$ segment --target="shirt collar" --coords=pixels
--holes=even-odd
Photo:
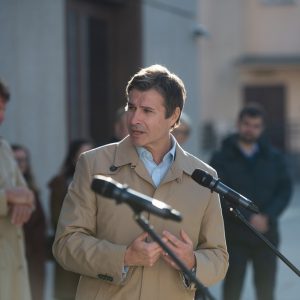
[[[164,161],[169,158],[170,158],[170,162],[172,162],[175,160],[176,146],[175,138],[171,135],[171,143],[172,145],[170,150],[164,155],[163,160]],[[147,148],[141,147],[136,147],[138,154],[140,158],[145,158],[153,161],[153,158],[151,152],[146,149]]]
[[[254,145],[250,152],[246,152],[243,148],[239,146],[240,151],[242,152],[245,157],[249,157],[250,158],[254,156],[258,151],[259,153],[259,146],[257,143],[255,144]]]
[[[135,167],[140,159],[136,147],[132,143],[129,136],[118,143],[116,145],[115,153],[114,157],[113,164],[118,167],[123,166],[127,164],[130,164]],[[174,164],[172,164],[173,171],[178,175],[175,176],[182,176],[182,171],[190,175],[192,174],[195,169],[197,165],[197,159],[190,159],[194,155],[189,154],[181,148],[181,146],[175,141],[174,143],[175,137],[174,139],[172,135],[172,140],[175,145]],[[204,163],[203,168],[205,169],[207,168]]]

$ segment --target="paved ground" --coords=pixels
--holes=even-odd
[[[298,268],[300,269],[300,250],[299,252],[300,241],[300,183],[295,186],[295,190],[292,201],[290,205],[281,218],[281,243],[280,252],[291,262]],[[277,279],[276,300],[300,300],[300,278],[285,264],[280,261]],[[246,278],[242,299],[240,300],[255,300],[255,298],[251,280],[252,274],[251,268],[249,268]],[[52,294],[53,280],[53,265],[48,262],[47,269],[47,278],[46,295],[45,300],[53,300]],[[210,289],[213,295],[219,300],[221,299],[221,284],[218,284]]]

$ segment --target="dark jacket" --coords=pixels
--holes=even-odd
[[[284,156],[277,150],[272,147],[266,140],[261,139],[258,143],[258,151],[252,158],[247,158],[241,151],[237,143],[237,135],[235,134],[230,136],[223,141],[221,149],[213,155],[210,163],[217,171],[222,182],[253,201],[259,208],[260,212],[267,215],[270,221],[270,229],[266,234],[267,238],[276,245],[278,241],[278,231],[277,226],[278,218],[288,204],[291,197],[292,189],[291,180],[285,160]],[[231,215],[223,204],[227,241],[244,241],[252,244],[257,242],[258,240],[249,230]],[[245,209],[238,208],[248,220],[252,213]]]
[[[50,182],[49,181],[50,196],[51,222],[55,232],[58,221],[62,205],[65,197],[67,193],[69,183],[70,183],[72,178],[67,178],[62,173],[52,178]],[[64,270],[59,264],[55,262],[54,288],[54,294],[55,298],[62,299],[75,299],[76,290],[79,280],[79,274]]]
[[[43,298],[45,283],[45,269],[47,248],[46,243],[46,221],[44,212],[40,201],[39,194],[35,192],[36,207],[29,220],[24,226],[26,256],[28,264],[29,275],[31,291],[32,295],[32,300],[42,300]]]

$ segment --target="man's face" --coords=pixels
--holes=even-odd
[[[170,134],[170,130],[178,118],[180,111],[178,107],[170,118],[165,118],[166,110],[164,104],[164,99],[162,95],[154,89],[146,90],[148,91],[141,91],[134,89],[129,93],[127,117],[127,124],[130,137],[134,145],[144,147],[151,152],[151,150],[160,149],[164,146],[169,145]]]
[[[260,117],[255,117],[245,116],[238,122],[238,126],[239,138],[240,140],[245,143],[250,144],[256,143],[259,138],[261,135],[264,129],[264,123],[262,118]]]
[[[0,99],[0,126],[4,120],[6,107],[6,102],[1,96]]]

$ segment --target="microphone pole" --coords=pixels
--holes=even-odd
[[[215,191],[220,194],[220,198],[225,200],[225,206],[234,217],[238,219],[251,231],[269,247],[274,253],[278,257],[293,271],[300,277],[300,271],[280,252],[276,248],[266,237],[255,229],[247,220],[244,216],[236,207],[240,205],[253,211],[257,213],[258,209],[250,200],[239,194],[223,184],[217,179],[213,178],[210,174],[204,171],[199,169],[195,169],[191,177],[199,184],[207,188],[211,189],[211,192]]]
[[[247,220],[244,216],[237,208],[229,206],[227,201],[226,205],[229,211],[234,217],[238,219],[251,231],[269,247],[275,254],[278,257],[295,273],[299,276],[300,276],[300,270],[287,259],[266,237],[255,229]]]
[[[198,296],[202,297],[199,299],[208,300],[215,300],[215,299],[211,294],[208,289],[204,287],[196,277],[185,265],[162,240],[158,234],[154,231],[152,226],[151,226],[146,218],[139,212],[135,212],[134,218],[141,228],[148,233],[153,239],[153,240],[157,242],[166,253],[170,256],[180,269],[187,277],[190,281],[191,282],[195,283],[195,284],[197,288],[197,296]]]

